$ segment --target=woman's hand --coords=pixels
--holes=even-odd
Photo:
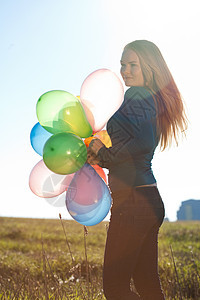
[[[95,154],[96,156],[98,153],[98,152],[104,145],[101,141],[100,139],[93,139],[90,143],[88,149],[90,152]]]
[[[98,164],[100,162],[100,158],[99,160],[97,153],[98,155],[98,151],[105,145],[100,141],[102,140],[96,139],[95,139],[91,141],[87,150],[88,152],[87,158],[87,162],[92,165]]]
[[[89,150],[87,156],[87,163],[89,163],[91,165],[95,165],[99,163],[100,161],[98,157],[92,152]]]

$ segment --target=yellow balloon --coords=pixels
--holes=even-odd
[[[89,147],[90,142],[94,139],[97,138],[101,140],[102,142],[107,148],[112,147],[112,143],[110,137],[107,132],[106,130],[102,130],[102,131],[96,133],[92,136],[88,138],[86,138],[85,137],[84,142],[87,148],[88,147]]]
[[[103,130],[94,134],[94,137],[99,138],[102,142],[107,148],[112,147],[112,143],[110,137],[107,132],[107,130]]]

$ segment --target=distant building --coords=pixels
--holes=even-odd
[[[177,220],[200,220],[200,200],[197,200],[192,199],[184,201],[183,201],[180,208],[177,212]]]

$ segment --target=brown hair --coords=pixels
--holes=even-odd
[[[149,41],[145,40],[137,40],[126,45],[124,49],[130,49],[134,51],[138,56],[143,74],[146,89],[147,88],[155,94],[156,98],[157,111],[158,111],[157,125],[160,133],[160,145],[162,150],[171,145],[173,138],[178,146],[178,139],[181,133],[185,131],[187,127],[187,119],[181,95],[172,76],[164,59],[160,51],[157,46],[153,43]]]

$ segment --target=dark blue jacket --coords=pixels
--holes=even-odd
[[[159,142],[159,136],[157,132],[156,119],[157,114],[156,109],[155,99],[149,91],[143,87],[131,87],[126,91],[124,100],[121,106],[110,119],[107,124],[107,130],[112,142],[112,147],[108,148],[104,147],[99,150],[98,155],[101,161],[99,165],[104,168],[109,169],[109,177],[108,175],[110,190],[115,191],[121,189],[143,185],[151,184],[156,182],[151,167],[151,163],[155,149]]]

